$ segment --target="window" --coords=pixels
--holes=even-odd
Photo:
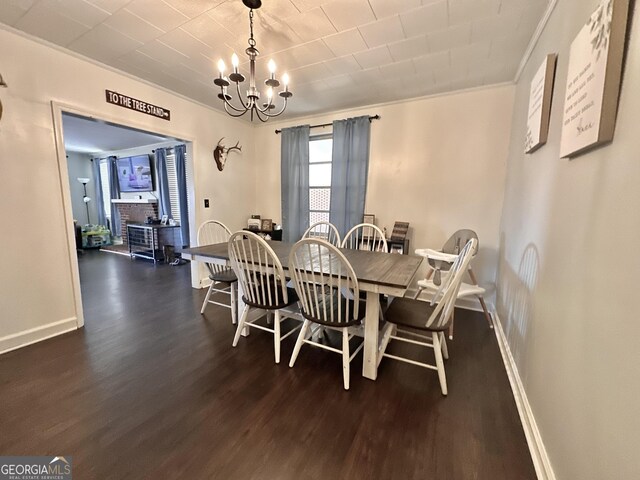
[[[332,145],[332,137],[329,135],[310,137],[309,150],[309,160],[310,210],[309,225],[322,221],[329,221],[329,216],[331,189]]]
[[[175,159],[175,154],[171,151],[167,152],[166,159],[167,173],[171,210],[171,217],[180,223],[181,216],[180,218],[179,198],[177,182],[177,175]]]
[[[100,174],[101,186],[102,191],[103,207],[106,219],[110,222],[111,218],[111,197],[109,179],[109,168],[108,159],[99,159]]]

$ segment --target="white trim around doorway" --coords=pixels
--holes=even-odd
[[[68,246],[69,268],[72,278],[76,328],[84,327],[84,314],[83,310],[78,261],[76,251],[75,234],[73,226],[73,219],[70,187],[68,177],[68,167],[64,142],[62,113],[68,113],[115,124],[130,128],[178,139],[187,144],[187,160],[190,164],[188,168],[191,168],[193,184],[188,186],[189,207],[195,207],[195,187],[197,180],[195,175],[194,160],[196,152],[196,145],[194,140],[191,136],[173,130],[160,127],[150,129],[149,126],[129,119],[90,110],[85,108],[58,102],[52,100],[51,105],[58,167]],[[195,208],[189,208],[190,235],[195,235]],[[198,266],[192,264],[192,278],[194,274],[193,269]]]

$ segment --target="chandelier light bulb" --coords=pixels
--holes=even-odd
[[[242,0],[249,9],[249,30],[248,47],[245,51],[248,58],[247,76],[239,72],[240,59],[234,52],[231,57],[232,71],[225,77],[226,67],[222,59],[218,61],[219,78],[213,78],[213,84],[219,88],[218,98],[222,101],[225,112],[233,117],[240,117],[249,113],[252,121],[255,119],[265,123],[269,118],[280,116],[287,107],[287,102],[293,95],[288,86],[289,78],[288,74],[284,74],[284,90],[275,92],[282,100],[281,105],[277,108],[274,104],[274,89],[278,89],[282,83],[276,78],[276,62],[272,59],[268,60],[267,66],[269,73],[264,82],[267,88],[265,94],[268,100],[266,103],[259,104],[260,96],[259,86],[256,80],[256,70],[259,53],[254,36],[254,10],[261,6],[261,0]],[[238,94],[237,101],[233,102],[233,97],[227,93],[227,87],[234,84]],[[245,98],[241,92],[241,84],[247,80],[248,85]],[[262,62],[258,65],[264,66]]]
[[[284,73],[282,78],[283,84],[286,86],[284,87],[288,87],[289,83],[289,77],[288,73]]]

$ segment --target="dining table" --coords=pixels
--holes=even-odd
[[[380,294],[392,297],[403,297],[410,286],[423,260],[423,257],[403,254],[349,249],[340,249],[351,265],[356,275],[360,290],[366,292],[366,310],[364,322],[363,377],[376,381],[380,346]],[[189,260],[222,265],[229,265],[229,255],[227,242],[188,248],[182,251],[182,257]],[[286,276],[288,271],[289,255],[294,243],[275,241],[267,241],[281,263]],[[242,286],[238,284],[238,308],[241,312],[244,307]],[[265,314],[256,310],[253,319]],[[243,336],[249,336],[248,328],[244,327]]]

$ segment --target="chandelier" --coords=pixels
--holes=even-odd
[[[233,72],[226,78],[224,74],[226,67],[224,62],[221,58],[218,63],[219,77],[214,80],[214,84],[221,88],[218,97],[223,101],[225,112],[234,117],[239,117],[249,112],[253,122],[254,117],[265,123],[269,118],[281,115],[286,108],[288,99],[294,95],[288,90],[289,77],[286,73],[281,77],[285,88],[277,94],[283,98],[283,104],[280,110],[276,112],[271,112],[277,108],[274,102],[274,89],[281,86],[275,75],[276,67],[274,60],[270,60],[268,64],[270,75],[268,79],[264,82],[267,87],[266,96],[268,100],[259,107],[260,93],[256,87],[255,72],[255,65],[259,52],[256,47],[253,31],[253,24],[254,10],[260,8],[262,0],[243,0],[244,5],[249,8],[250,34],[248,41],[249,46],[245,51],[249,58],[250,64],[250,73],[248,89],[246,93],[246,101],[241,98],[240,84],[246,80],[245,76],[238,71],[239,60],[236,54],[232,55]],[[235,83],[237,94],[242,106],[236,106],[231,103],[232,96],[227,92],[231,82]]]

